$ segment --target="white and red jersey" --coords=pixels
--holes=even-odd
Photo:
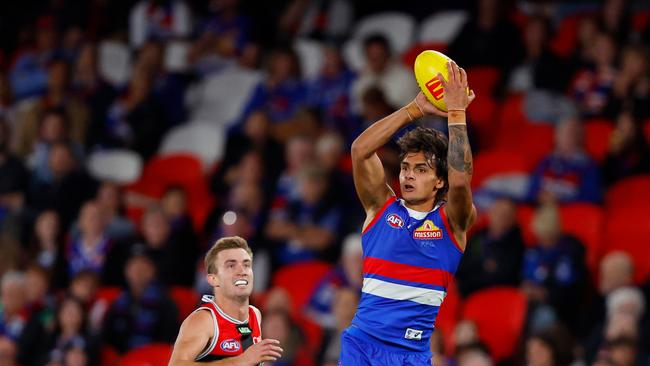
[[[208,311],[211,313],[213,325],[213,336],[207,346],[195,359],[198,362],[207,362],[237,356],[241,354],[250,346],[261,341],[261,315],[260,310],[249,304],[249,316],[247,321],[240,321],[228,315],[218,307],[213,296],[205,295],[202,298],[203,304],[194,311]]]

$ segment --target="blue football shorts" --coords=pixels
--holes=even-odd
[[[377,342],[363,338],[368,336],[362,331],[357,328],[351,327],[343,332],[341,338],[341,351],[338,366],[395,366],[399,365],[408,366],[432,366],[431,360],[432,354],[429,352],[419,352],[397,351],[390,347],[382,346]]]

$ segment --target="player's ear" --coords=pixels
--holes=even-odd
[[[437,177],[435,186],[436,190],[439,190],[443,188],[444,186],[444,180],[441,178]]]
[[[219,281],[216,275],[211,273],[210,273],[206,275],[207,282],[209,283],[211,287],[219,287]]]

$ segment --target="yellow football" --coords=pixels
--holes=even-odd
[[[420,88],[429,101],[442,111],[448,111],[443,98],[444,96],[444,90],[442,84],[438,78],[439,72],[447,82],[448,78],[447,62],[452,60],[442,53],[432,50],[425,50],[418,55],[414,64],[414,71],[415,77]]]

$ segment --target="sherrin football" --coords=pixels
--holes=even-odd
[[[444,90],[442,84],[438,78],[439,72],[447,82],[448,78],[447,62],[452,60],[442,53],[432,50],[425,50],[418,55],[414,64],[414,71],[415,77],[420,88],[429,101],[442,111],[448,111],[443,98],[444,94]]]

